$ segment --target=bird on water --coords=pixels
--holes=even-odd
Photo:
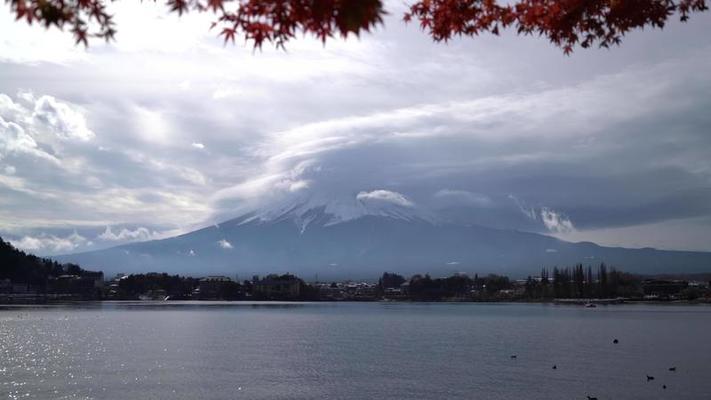
[[[557,365],[553,365],[552,368],[552,369],[556,370],[554,369],[557,369]]]
[[[512,359],[516,359],[517,357],[517,355],[511,355],[510,358]]]
[[[669,371],[674,372],[676,371],[676,367],[671,367],[670,366]]]
[[[587,396],[586,396],[588,400],[598,400],[597,397]]]
[[[619,342],[619,340],[615,338],[613,341],[613,344],[618,344]]]
[[[656,379],[652,376],[646,375],[647,381],[650,381]]]

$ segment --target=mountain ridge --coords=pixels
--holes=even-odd
[[[107,249],[54,257],[62,261],[77,262],[87,267],[101,269],[108,273],[165,272],[199,276],[213,274],[249,276],[274,272],[289,272],[308,277],[317,275],[324,279],[373,279],[383,272],[447,274],[455,272],[501,273],[521,277],[535,274],[543,267],[565,266],[580,263],[591,265],[604,262],[626,271],[639,273],[706,272],[711,269],[711,253],[598,246],[591,242],[572,243],[537,233],[492,228],[478,225],[467,226],[416,218],[409,219],[378,215],[366,215],[333,224],[323,208],[310,213],[310,221],[305,226],[291,216],[283,214],[272,219],[259,219],[252,213],[171,238],[127,244]]]

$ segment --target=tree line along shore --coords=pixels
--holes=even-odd
[[[505,301],[604,304],[628,301],[664,301],[711,302],[710,274],[687,276],[644,276],[626,273],[602,264],[596,267],[585,266],[543,268],[536,276],[515,280],[503,275],[490,274],[483,276],[459,273],[446,277],[432,277],[427,274],[418,274],[408,277],[386,271],[379,279],[370,281],[308,282],[292,274],[274,274],[243,280],[222,276],[193,277],[155,273],[126,275],[122,274],[106,279],[102,272],[85,270],[74,264],[64,264],[27,254],[0,240],[0,303],[40,303],[62,301],[134,300],[216,300],[343,301]]]

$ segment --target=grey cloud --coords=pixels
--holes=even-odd
[[[700,221],[694,231],[711,232],[709,141],[711,80],[705,73],[711,66],[708,43],[710,14],[684,25],[672,24],[663,32],[632,33],[621,49],[580,51],[567,58],[541,39],[504,36],[451,41],[448,45],[431,43],[414,25],[402,25],[394,12],[402,5],[393,1],[386,27],[357,41],[328,43],[297,41],[285,53],[268,49],[254,55],[250,49],[223,47],[208,35],[160,50],[155,43],[138,43],[130,38],[118,47],[93,46],[87,54],[77,50],[39,52],[1,44],[0,117],[0,232],[24,232],[14,236],[66,238],[76,226],[82,236],[94,238],[110,225],[114,236],[143,227],[151,231],[182,230],[231,218],[244,211],[293,197],[354,198],[360,193],[381,190],[399,194],[418,207],[436,210],[445,220],[568,235],[600,229],[624,228],[676,221]],[[526,217],[521,205],[536,218]]]
[[[488,196],[464,190],[450,189],[441,189],[432,195],[437,199],[441,206],[456,206],[460,205],[486,207],[492,205],[492,200]]]

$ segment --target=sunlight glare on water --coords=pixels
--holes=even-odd
[[[106,303],[87,306],[7,307],[0,309],[0,389],[8,399],[298,399],[327,398],[350,399],[469,399],[473,398],[584,399],[589,395],[604,399],[707,399],[711,386],[707,373],[711,346],[707,336],[711,328],[711,306],[649,306],[633,305],[586,308],[532,304],[302,303],[261,304],[239,303],[175,303]],[[648,383],[646,375],[656,376]]]

